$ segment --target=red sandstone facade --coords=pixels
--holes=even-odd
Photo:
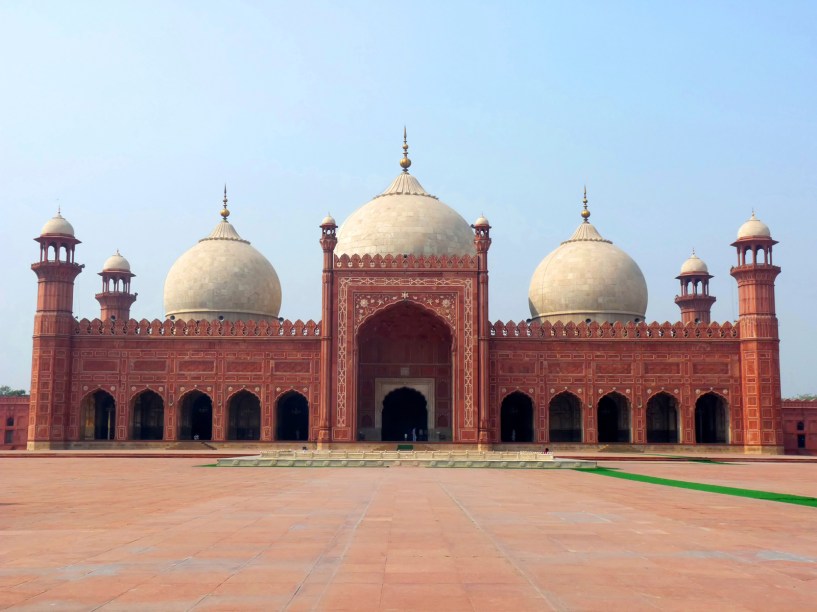
[[[333,222],[320,226],[323,261],[321,322],[129,320],[131,274],[114,278],[104,274],[100,319],[76,321],[73,316],[73,284],[82,267],[74,259],[78,239],[64,235],[40,235],[40,261],[31,266],[38,277],[38,304],[35,318],[28,449],[77,447],[85,444],[166,443],[182,440],[250,443],[306,442],[322,445],[385,440],[490,445],[531,443],[541,445],[693,445],[778,454],[790,440],[781,412],[778,335],[773,283],[780,270],[770,259],[774,241],[767,237],[746,237],[735,242],[739,264],[730,271],[737,280],[741,315],[737,325],[709,323],[710,296],[686,292],[682,275],[681,322],[673,324],[621,323],[491,323],[488,313],[488,253],[491,241],[488,224],[474,226],[474,256],[335,256],[336,228]],[[399,395],[409,407],[400,415],[388,403]],[[817,435],[817,424],[808,421],[807,449]],[[424,405],[411,408],[412,396]]]

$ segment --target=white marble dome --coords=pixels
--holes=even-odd
[[[427,193],[417,179],[406,172],[402,172],[385,191],[352,213],[338,230],[338,241],[335,251],[338,255],[390,254],[439,255],[473,255],[475,251],[473,230],[461,215],[434,196]]]
[[[533,274],[529,291],[529,304],[532,318],[541,321],[581,322],[588,320],[603,322],[644,320],[648,297],[647,285],[640,268],[631,257],[600,235],[594,226],[585,220],[569,239],[543,259]]]
[[[737,239],[756,237],[760,237],[771,238],[771,233],[769,227],[764,223],[756,218],[754,211],[749,220],[742,224],[738,231]]]
[[[121,255],[117,249],[115,254],[108,258],[103,265],[103,271],[123,271],[130,272],[131,268],[128,260]]]
[[[693,250],[691,255],[681,266],[680,274],[708,274],[708,268],[705,262],[698,257]]]
[[[61,235],[74,237],[75,235],[73,226],[58,212],[56,216],[46,222],[41,231],[41,235]]]
[[[164,308],[166,317],[184,320],[210,320],[223,319],[228,321],[274,319],[278,317],[282,297],[280,283],[276,272],[270,262],[247,241],[241,238],[233,226],[225,219],[220,222],[209,236],[201,240],[178,259],[171,268],[166,278],[164,290]]]

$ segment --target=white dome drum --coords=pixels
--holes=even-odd
[[[171,268],[166,278],[164,290],[164,310],[168,318],[186,320],[269,320],[278,318],[282,296],[280,283],[276,272],[270,262],[247,241],[242,239],[226,218],[228,214],[225,195],[225,208],[222,212],[223,219],[208,237],[201,240],[178,259]]]
[[[121,271],[128,272],[132,271],[130,265],[127,259],[120,254],[118,249],[115,254],[111,256],[104,262],[102,270],[106,272]]]
[[[56,216],[46,222],[41,231],[42,236],[50,235],[75,236],[74,227],[58,212]]]
[[[758,219],[753,211],[750,219],[743,223],[739,229],[737,235],[738,239],[757,237],[770,238],[771,234],[769,227],[764,223]]]
[[[571,237],[543,259],[533,274],[529,291],[529,304],[532,318],[536,320],[562,323],[587,321],[608,322],[644,320],[648,298],[647,285],[640,268],[632,258],[609,241],[604,239],[587,219],[590,213],[585,208],[582,215],[585,219]]]

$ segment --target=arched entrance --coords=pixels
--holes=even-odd
[[[309,407],[307,399],[298,392],[290,391],[281,396],[277,403],[276,415],[277,419],[276,439],[284,441],[304,441],[309,439]]]
[[[357,416],[358,438],[368,440],[404,440],[404,434],[412,438],[411,429],[423,429],[422,440],[452,440],[453,407],[452,402],[453,375],[452,358],[452,333],[448,323],[428,309],[407,299],[382,310],[363,323],[358,332],[356,340],[358,349]],[[426,414],[421,428],[419,413],[412,418],[414,424],[405,431],[393,429],[386,430],[385,398],[392,392],[401,388],[415,389],[424,397]],[[387,427],[399,428],[398,419]],[[404,396],[399,402],[411,404]]]
[[[401,387],[390,392],[383,401],[382,422],[382,441],[415,441],[419,439],[427,439],[428,423],[427,399],[417,390],[406,387]]]
[[[102,389],[98,389],[84,398],[81,403],[81,409],[83,422],[82,439],[87,440],[115,440],[116,412],[116,405],[113,396]]]
[[[549,442],[582,442],[581,404],[579,398],[570,392],[563,392],[551,399],[549,406]]]
[[[695,409],[695,441],[699,444],[723,444],[728,443],[728,409],[724,398],[714,393],[709,392],[700,396],[696,402]]]
[[[183,396],[180,407],[179,434],[179,440],[212,440],[212,416],[213,410],[211,398],[203,392],[196,390]]]
[[[260,440],[261,409],[260,400],[257,396],[247,390],[242,390],[230,398],[228,406],[228,440]]]
[[[501,405],[500,416],[500,437],[502,442],[534,442],[534,416],[533,403],[530,397],[523,393],[517,391],[506,396]]]
[[[628,399],[615,391],[602,397],[598,404],[598,443],[630,443],[630,407]]]
[[[133,400],[132,419],[132,440],[162,440],[164,436],[164,402],[161,396],[151,390],[145,390],[137,395]]]
[[[676,398],[667,392],[661,392],[648,399],[646,414],[647,435],[647,443],[678,443],[679,439],[678,432],[678,414]]]

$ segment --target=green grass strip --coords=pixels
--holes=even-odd
[[[630,473],[608,468],[576,468],[577,471],[660,485],[721,494],[793,504],[812,507],[817,507],[817,498],[811,497],[731,487],[669,479]]]

